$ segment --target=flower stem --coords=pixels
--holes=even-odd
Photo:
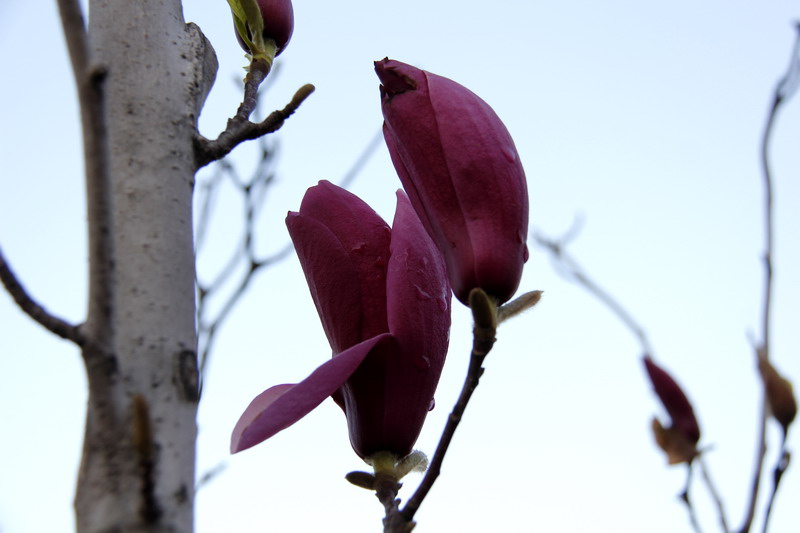
[[[492,348],[495,341],[496,325],[496,304],[479,289],[474,289],[481,292],[475,299],[470,294],[470,305],[473,310],[475,325],[473,332],[473,346],[467,375],[458,399],[449,417],[429,467],[420,485],[400,512],[407,523],[413,524],[413,517],[435,482],[439,475],[443,461],[456,430],[462,418],[473,392],[477,387],[484,370],[482,366],[485,358]],[[487,305],[490,311],[487,316]]]

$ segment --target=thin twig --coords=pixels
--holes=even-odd
[[[769,496],[762,529],[762,533],[767,533],[769,521],[780,482],[789,465],[791,456],[785,447],[786,442],[784,433],[784,439],[781,448],[779,458],[773,472],[773,484],[771,492]]]
[[[212,204],[216,197],[215,193],[221,180],[225,177],[229,165],[226,161],[222,160],[218,162],[217,169],[211,177],[206,182],[201,184],[198,191],[198,203],[200,207],[197,216],[198,223],[195,233],[195,250],[198,255],[203,248],[206,240]]]
[[[461,420],[473,393],[479,384],[479,380],[483,373],[483,361],[492,348],[495,341],[496,317],[496,306],[487,313],[485,304],[489,301],[484,292],[482,298],[472,298],[478,289],[474,289],[470,295],[470,302],[475,322],[475,327],[473,333],[473,347],[471,352],[470,361],[466,377],[457,401],[447,420],[445,427],[430,464],[419,486],[400,512],[406,522],[413,523],[413,519],[420,506],[434,484],[440,473],[443,461],[456,430]]]
[[[226,130],[222,132],[216,140],[211,141],[199,135],[195,139],[195,158],[198,169],[212,162],[220,159],[229,153],[242,142],[260,137],[278,130],[284,123],[299,107],[314,90],[314,86],[309,83],[299,88],[288,104],[281,110],[274,111],[259,123],[254,123],[248,120],[242,120],[230,119]]]
[[[87,66],[89,65],[89,50],[84,17],[78,0],[58,0],[59,11],[66,42],[68,48],[74,75],[76,79],[80,79],[85,75]]]
[[[710,470],[707,466],[702,453],[694,460],[699,463],[703,480],[715,504],[721,528],[724,533],[729,533],[730,529],[727,520],[723,502],[720,494],[710,475]]]
[[[294,249],[293,244],[289,244],[265,260],[250,263],[239,283],[223,304],[221,310],[210,320],[205,319],[208,298],[217,291],[198,286],[199,297],[198,302],[198,327],[199,369],[201,376],[205,376],[205,372],[209,362],[214,340],[219,328],[226,320],[239,301],[243,297],[258,271],[288,257]]]
[[[200,475],[195,485],[195,493],[206,486],[218,476],[223,473],[227,469],[229,465],[227,461],[221,461]]]
[[[382,144],[383,136],[382,130],[378,130],[355,161],[351,167],[339,182],[339,186],[346,189],[350,186],[352,182],[360,173],[366,164],[372,156]]]
[[[230,128],[230,122],[242,122],[247,121],[258,105],[258,90],[260,86],[270,73],[271,68],[271,64],[264,59],[252,61],[244,81],[244,95],[243,100],[237,111],[236,115],[230,120],[228,125]]]
[[[244,205],[243,213],[244,217],[242,242],[232,254],[226,263],[209,284],[203,284],[198,279],[198,345],[200,374],[204,375],[209,362],[215,337],[220,327],[246,292],[258,271],[286,258],[291,254],[293,247],[290,243],[266,258],[257,257],[255,247],[256,215],[273,180],[274,152],[265,146],[262,150],[262,156],[256,168],[248,180],[241,179],[233,166],[221,161],[219,170],[203,188],[204,198],[199,225],[205,232],[212,216],[211,203],[216,195],[223,178],[228,176],[242,196]],[[208,303],[234,275],[240,267],[244,267],[244,272],[232,292],[228,294],[219,311],[212,317],[208,316]]]
[[[110,232],[110,217],[107,152],[106,147],[102,84],[105,77],[105,71],[100,68],[89,68],[89,50],[85,24],[79,3],[75,0],[58,0],[59,11],[75,77],[81,110],[86,166],[89,216],[90,222],[89,240],[90,272],[89,320],[94,331],[103,330],[111,311]],[[87,345],[87,339],[80,329],[49,313],[24,290],[0,251],[0,276],[6,288],[23,311],[51,332],[82,346]]]
[[[411,522],[419,507],[440,474],[443,460],[473,392],[476,388],[483,373],[482,365],[486,355],[480,353],[473,349],[466,378],[458,399],[449,417],[428,469],[422,481],[401,512],[407,522]]]
[[[690,497],[690,489],[693,471],[693,466],[690,461],[687,465],[687,476],[684,490],[682,492],[679,496],[686,506],[690,522],[695,533],[702,533],[702,529],[698,520],[697,515]]]
[[[777,83],[773,93],[772,103],[769,110],[762,138],[761,148],[762,182],[764,190],[765,251],[763,256],[764,268],[764,290],[762,306],[762,340],[758,348],[759,356],[769,360],[770,356],[770,331],[773,282],[774,233],[773,186],[771,168],[769,161],[769,149],[771,136],[779,109],[797,90],[800,85],[800,23],[796,28],[798,32],[795,41],[788,70]],[[765,389],[762,393],[762,406],[760,414],[756,459],[751,485],[750,496],[745,517],[738,533],[749,533],[755,514],[765,455],[767,450],[766,439],[766,424],[769,413]]]
[[[758,495],[763,468],[763,462],[767,452],[766,437],[766,424],[769,412],[767,404],[767,400],[764,393],[759,417],[757,443],[756,461],[751,482],[750,495],[750,499],[746,509],[746,514],[742,527],[737,531],[740,533],[748,533],[752,525],[755,514]]]
[[[622,305],[608,292],[602,288],[594,281],[589,276],[576,260],[565,251],[562,242],[549,239],[539,234],[533,236],[536,243],[550,252],[561,268],[563,273],[583,287],[597,298],[614,313],[633,334],[638,340],[644,354],[654,355],[651,345],[644,329]]]
[[[559,263],[566,275],[594,295],[618,317],[638,339],[645,354],[653,355],[652,347],[643,328],[621,304],[589,277],[575,259],[566,253],[562,244],[537,235],[535,239],[538,244],[548,250]],[[720,522],[725,533],[729,532],[724,510],[724,505],[711,479],[701,455],[699,459],[701,471],[707,487],[717,507]],[[681,496],[682,501],[686,504],[693,527],[697,532],[701,531],[692,503],[689,497],[689,485],[691,480],[692,468],[690,464],[687,478],[686,487]]]
[[[8,292],[23,312],[50,332],[60,337],[71,341],[79,346],[83,346],[86,340],[79,327],[71,324],[51,314],[28,294],[6,261],[2,250],[0,250],[0,279]]]

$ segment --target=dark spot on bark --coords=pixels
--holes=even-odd
[[[187,488],[185,484],[182,484],[181,486],[175,494],[175,499],[178,504],[182,504],[187,502],[189,498],[189,493]]]
[[[179,352],[176,356],[176,363],[177,368],[174,376],[174,380],[183,400],[195,403],[199,401],[199,374],[198,369],[197,356],[195,351],[186,349]]]

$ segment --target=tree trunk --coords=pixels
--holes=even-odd
[[[85,328],[90,339],[104,339],[84,349],[89,385],[89,397],[84,448],[75,502],[78,532],[190,532],[193,528],[193,498],[198,387],[195,324],[195,277],[192,226],[192,194],[195,169],[193,147],[197,116],[217,70],[214,52],[197,27],[184,23],[180,0],[90,0],[89,35],[94,61],[107,69],[104,87],[110,180],[111,220],[94,220],[90,209],[90,230],[110,231],[110,297],[105,313],[90,311]]]

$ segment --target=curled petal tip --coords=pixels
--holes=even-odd
[[[375,62],[375,70],[382,84],[381,89],[383,95],[390,97],[410,91],[415,90],[418,85],[416,80],[404,73],[403,65],[385,58],[384,60]]]

